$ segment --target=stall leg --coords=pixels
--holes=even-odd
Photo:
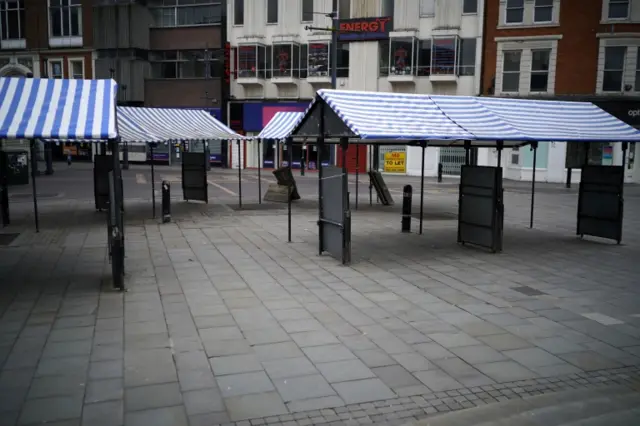
[[[531,195],[530,218],[530,229],[534,228],[533,227],[534,215],[535,191],[536,177],[537,155],[538,142],[534,142],[530,145],[533,151],[533,158],[532,181]]]
[[[323,174],[322,157],[324,150],[324,137],[322,136],[317,139],[317,153],[318,159],[317,163],[318,177],[318,221],[319,243],[319,255],[322,255],[324,250],[323,231],[323,221],[322,223],[323,215],[322,203],[323,193]],[[321,106],[320,126],[322,134],[324,133],[324,113]]]
[[[373,184],[371,173],[373,169],[373,150],[371,145],[370,144],[367,148],[369,152],[368,154],[369,162],[369,200],[370,206],[372,206]]]
[[[288,195],[287,199],[288,207],[288,242],[292,242],[292,213],[291,209],[292,207],[292,201],[293,181],[289,179],[288,186]],[[293,148],[292,139],[288,137],[287,141],[288,159],[288,167],[290,176],[292,176]]]
[[[303,143],[301,148],[301,152],[300,169],[301,170],[300,174],[301,176],[305,176],[305,165],[307,158],[307,148],[306,143]]]
[[[422,149],[421,170],[420,203],[420,209],[419,232],[420,236],[423,232],[423,222],[424,200],[424,184],[425,164],[426,144],[425,142],[421,142]]]
[[[242,166],[241,145],[240,140],[238,140],[237,143],[237,153],[238,157],[237,161],[238,165],[238,185],[239,195],[238,193],[239,201],[239,208],[242,208]]]
[[[567,189],[570,189],[571,187],[572,169],[573,168],[567,168],[566,183],[565,185]]]
[[[152,205],[153,219],[157,218],[156,217],[156,209],[155,186],[155,182],[154,153],[153,151],[154,149],[152,145],[149,146],[150,149],[151,161],[151,178],[152,200]]]
[[[360,145],[356,143],[356,158],[355,189],[355,209],[358,210],[359,185],[359,165],[360,149]]]
[[[31,168],[32,188],[33,195],[34,213],[36,232],[39,233],[39,219],[37,198],[36,179],[37,172],[37,168],[36,147],[35,140],[31,140],[30,143]]]
[[[260,205],[262,200],[261,181],[261,176],[262,160],[261,151],[262,153],[261,140],[259,139],[257,140],[258,152],[258,193],[259,203]]]

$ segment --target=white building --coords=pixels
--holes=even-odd
[[[478,95],[480,90],[484,0],[337,0],[342,29],[353,31],[341,34],[338,48],[337,89],[412,93],[426,93],[456,95]],[[318,89],[330,87],[329,45],[332,34],[328,31],[304,29],[308,26],[330,28],[331,20],[324,15],[332,10],[332,0],[230,0],[228,8],[228,37],[232,50],[231,94],[237,106],[230,108],[230,121],[234,129],[256,135],[278,110],[304,110]],[[428,148],[426,155],[426,175],[436,176],[438,162],[443,162],[445,174],[457,174],[464,159],[464,150],[460,148]],[[406,174],[420,175],[421,148],[383,147],[381,151],[406,151]],[[249,142],[240,152],[244,167],[258,166],[258,148],[256,142]],[[274,155],[273,146],[264,147],[263,158],[267,167],[273,164]],[[492,151],[481,148],[477,154],[477,164],[487,164]],[[359,165],[363,172],[369,158],[365,149],[361,149]],[[349,168],[355,169],[356,147],[348,156]],[[313,167],[316,160],[312,146],[308,151],[308,165]],[[233,146],[232,163],[237,168],[238,150]],[[299,148],[294,154],[294,166],[303,153]]]

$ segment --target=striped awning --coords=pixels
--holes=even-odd
[[[129,143],[138,142],[164,142],[165,140],[149,132],[130,119],[126,114],[119,113],[117,118],[119,134],[120,134],[121,142]],[[122,107],[118,107],[119,111]]]
[[[556,101],[481,97],[477,97],[477,101],[492,114],[517,131],[525,135],[531,141],[599,141],[603,142],[626,141],[640,141],[640,132],[622,121],[606,112],[592,103],[587,102]]]
[[[220,122],[214,117],[204,110],[171,108],[124,107],[118,108],[119,115],[126,117],[136,124],[146,132],[165,140],[187,141],[198,140],[211,140],[244,139],[244,137],[238,134]]]
[[[291,135],[295,127],[304,116],[304,112],[277,112],[267,124],[256,138],[263,139],[276,139],[274,140],[285,139]]]
[[[115,98],[117,91],[117,83],[112,80],[80,80],[16,78],[0,78],[0,138],[13,139],[85,139],[104,140],[118,137],[115,116]]]
[[[473,135],[448,118],[428,95],[381,92],[368,92],[321,89],[316,93],[338,116],[353,133],[364,140],[425,140],[434,139],[449,140],[474,139]]]

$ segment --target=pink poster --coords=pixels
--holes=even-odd
[[[304,112],[307,107],[305,106],[264,106],[262,109],[262,126],[265,127],[277,112]]]

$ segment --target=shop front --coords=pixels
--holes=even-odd
[[[248,136],[257,136],[277,112],[305,112],[311,100],[295,102],[236,102],[230,103],[229,113],[230,121],[230,127],[235,131]],[[242,154],[244,163],[242,167],[254,168],[261,167],[269,169],[287,165],[289,155],[284,144],[277,144],[272,141],[264,141],[248,140],[245,145]],[[317,168],[318,158],[318,152],[314,141],[309,141],[304,144],[294,144],[292,155],[292,168],[300,169],[304,163],[305,169],[313,170]],[[334,150],[326,150],[322,157],[322,163],[327,166],[332,162]],[[233,149],[231,157],[237,152]]]

